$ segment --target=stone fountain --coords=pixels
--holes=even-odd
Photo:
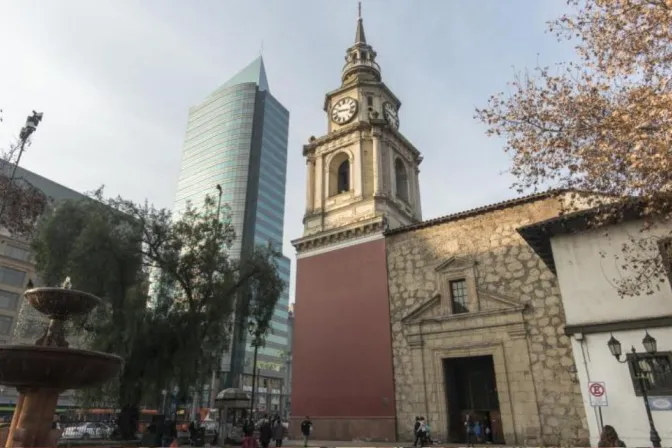
[[[115,355],[93,351],[70,348],[64,333],[64,324],[70,317],[87,314],[102,302],[99,298],[87,293],[62,287],[45,287],[26,290],[23,297],[39,312],[51,318],[48,327],[34,345],[0,345],[0,384],[16,388],[19,394],[5,447],[41,447],[56,446],[51,433],[58,397],[65,390],[86,388],[106,382],[117,374],[123,365],[123,359]]]

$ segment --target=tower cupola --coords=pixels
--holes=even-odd
[[[343,85],[350,84],[358,80],[381,81],[380,67],[375,60],[377,55],[372,46],[367,43],[363,23],[361,12],[361,1],[358,7],[358,18],[354,45],[347,49],[345,59],[346,62],[342,71],[342,79]]]

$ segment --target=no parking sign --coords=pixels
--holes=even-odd
[[[588,383],[588,388],[590,399],[591,406],[597,407],[601,407],[608,406],[608,402],[607,398],[606,387],[604,382],[597,382],[593,381]]]

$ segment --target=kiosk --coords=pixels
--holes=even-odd
[[[218,410],[218,418],[219,446],[238,446],[242,445],[243,435],[243,424],[248,417],[251,398],[249,393],[237,388],[229,388],[221,391],[216,395],[215,406]]]

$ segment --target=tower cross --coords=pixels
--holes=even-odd
[[[362,3],[360,0],[358,3],[358,17],[360,20],[362,16],[361,13],[361,9]]]

